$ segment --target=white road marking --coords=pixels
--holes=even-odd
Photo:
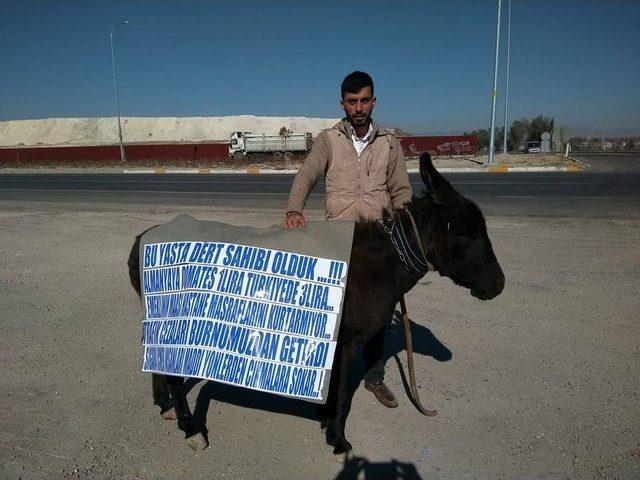
[[[582,199],[610,199],[613,197],[607,196],[572,196],[569,198]]]
[[[454,185],[518,185],[596,185],[592,182],[513,182],[515,183],[509,182],[458,182],[452,181],[451,184]]]
[[[291,185],[292,182],[268,182],[246,181],[207,181],[203,179],[203,181],[185,181],[176,179],[172,180],[160,180],[152,178],[147,179],[146,177],[138,177],[134,179],[114,179],[113,182],[122,183],[177,183],[187,185],[191,184],[198,185],[206,184],[209,185],[219,185],[242,184],[282,185]],[[70,183],[89,183],[98,182],[101,180],[93,179],[77,179],[73,178]],[[24,180],[21,177],[20,180]]]
[[[535,196],[531,195],[496,195],[496,197],[501,198],[535,198]]]
[[[143,190],[139,191],[121,190],[89,189],[54,189],[32,188],[2,188],[0,191],[35,191],[50,192],[99,193],[107,193],[158,194],[205,195],[259,195],[263,196],[267,195],[280,196],[289,196],[289,192],[283,193],[257,192],[229,192],[221,191],[193,192],[187,191],[183,192],[179,191]],[[325,194],[317,193],[311,193],[310,196],[320,196]]]
[[[559,198],[568,199],[566,198],[573,199],[610,199],[613,197],[603,196],[571,196],[549,195],[540,195],[536,196],[532,195],[496,195],[492,197],[501,198]],[[487,194],[482,196],[488,196]]]

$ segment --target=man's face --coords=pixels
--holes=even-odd
[[[354,127],[364,126],[368,124],[377,99],[373,96],[371,87],[366,86],[356,93],[346,93],[340,103],[343,108],[347,118]]]

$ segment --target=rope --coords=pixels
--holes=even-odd
[[[419,396],[415,376],[415,372],[413,358],[412,337],[410,329],[410,320],[407,311],[404,295],[400,301],[407,352],[407,360],[410,383],[410,388],[413,402],[414,402],[418,410],[425,416],[436,416],[438,412],[435,410],[429,410],[422,406]]]

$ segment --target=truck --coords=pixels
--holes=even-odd
[[[312,139],[312,133],[287,133],[280,135],[254,134],[250,132],[242,132],[238,131],[232,133],[230,137],[229,148],[229,157],[238,160],[244,159],[247,156],[261,156],[270,155],[275,159],[288,158],[292,157],[296,154],[306,154],[311,147]]]

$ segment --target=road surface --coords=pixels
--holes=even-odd
[[[0,194],[4,200],[103,205],[122,205],[127,204],[155,206],[167,205],[210,206],[215,208],[284,209],[293,175],[225,175],[65,174],[17,174],[13,175],[0,175]],[[454,173],[445,175],[460,192],[477,202],[486,214],[510,216],[598,217],[605,218],[614,210],[616,217],[631,218],[640,206],[640,171],[638,158],[630,156],[615,160],[583,157],[594,164],[594,171],[586,173],[512,173],[506,174]],[[322,210],[323,184],[316,187],[308,203],[309,210]],[[415,193],[419,193],[423,188],[419,175],[413,173],[410,177]]]

